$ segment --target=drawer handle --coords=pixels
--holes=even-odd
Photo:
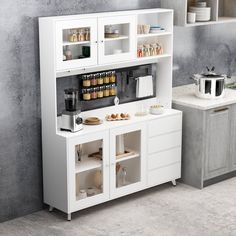
[[[229,110],[229,108],[223,108],[215,110],[214,111],[215,113],[222,112]]]

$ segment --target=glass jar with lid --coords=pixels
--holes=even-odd
[[[104,85],[103,95],[104,97],[108,97],[110,94],[110,90],[109,92],[110,88],[110,85],[106,85],[105,87]]]
[[[97,84],[97,79],[96,74],[92,74],[90,77],[91,77],[91,86],[96,86]]]
[[[91,85],[91,81],[89,76],[87,75],[83,75],[82,78],[83,83],[83,87],[90,87]]]
[[[89,41],[90,39],[90,32],[89,28],[86,28],[85,31],[84,35],[84,39],[85,41]]]
[[[116,81],[116,72],[115,71],[111,71],[110,74],[110,83],[115,83]]]
[[[113,84],[111,86],[110,84],[109,93],[110,96],[115,96],[116,94],[116,86],[117,85]]]
[[[75,30],[70,30],[68,40],[70,42],[77,42],[78,41],[77,36],[77,31]]]
[[[98,85],[102,85],[103,84],[103,80],[102,73],[97,73],[99,74],[96,74],[97,79],[97,83]]]
[[[97,88],[92,88],[91,91],[91,99],[97,99]]]
[[[105,76],[103,80],[104,84],[109,84],[110,80],[109,76],[109,72],[107,72],[106,71]]]
[[[103,95],[104,87],[105,86],[100,86],[97,91],[97,97],[99,98],[103,98],[104,94]]]
[[[137,52],[137,57],[140,57],[138,58],[143,57],[143,45],[138,45]]]
[[[85,37],[83,29],[79,29],[78,36],[77,37],[78,41],[85,41]]]
[[[86,101],[91,100],[91,90],[89,89],[84,89],[82,90],[83,96],[83,100],[84,100]]]

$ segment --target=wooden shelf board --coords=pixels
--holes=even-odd
[[[84,41],[74,42],[64,41],[63,44],[63,46],[77,45],[85,44],[89,44],[91,42],[89,41]]]
[[[118,36],[120,37],[114,38],[104,38],[105,43],[106,42],[108,41],[112,41],[121,40],[127,39],[130,37],[123,35]]]
[[[157,33],[142,34],[138,34],[137,37],[140,38],[142,38],[155,37],[160,36],[171,35],[171,33],[169,32],[159,32]]]
[[[88,158],[88,156],[82,156],[82,161],[78,163],[78,162],[76,163],[75,172],[75,173],[79,173],[102,167],[102,161],[100,160],[98,160],[94,158]]]

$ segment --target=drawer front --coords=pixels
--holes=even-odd
[[[156,120],[150,121],[148,124],[148,136],[151,137],[171,132],[178,131],[182,129],[182,115],[174,115],[176,116],[172,116]]]
[[[175,132],[167,134],[154,137],[148,139],[148,154],[150,154],[162,151],[176,147],[177,147],[181,146],[181,142],[182,138],[181,136],[182,132],[180,131],[176,132]]]
[[[181,162],[181,147],[179,147],[177,148],[169,149],[169,150],[157,153],[156,153],[149,155],[148,160],[148,170],[153,170],[162,167],[167,166],[173,164],[177,162]]]
[[[148,185],[149,187],[157,185],[174,180],[179,179],[181,176],[181,163],[177,163],[175,164],[161,168],[154,170],[148,172]]]

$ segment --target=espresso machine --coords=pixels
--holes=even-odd
[[[79,91],[76,89],[70,88],[64,90],[65,102],[65,109],[62,113],[61,120],[61,130],[73,132],[77,132],[83,129],[83,121],[81,117],[81,110],[79,106]]]

